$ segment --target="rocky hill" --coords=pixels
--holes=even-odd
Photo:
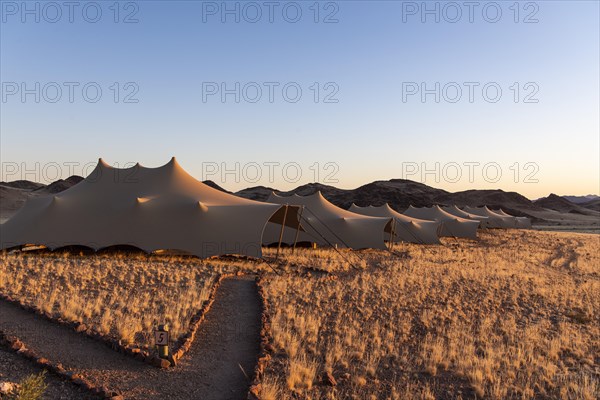
[[[565,198],[552,193],[547,197],[536,200],[534,203],[536,206],[557,211],[565,213],[575,213],[585,215],[596,215],[598,211],[595,211],[586,207],[581,204],[581,205],[573,203]]]
[[[587,203],[600,200],[600,196],[589,194],[591,195],[579,196],[569,196],[571,195],[560,196],[571,202],[577,204],[582,205],[585,203]]]
[[[82,181],[84,178],[80,176],[74,175],[64,180],[60,180],[53,182],[49,185],[37,188],[32,192],[38,195],[46,195],[59,193],[68,189],[78,183]]]
[[[580,206],[594,211],[600,212],[600,198],[598,199],[597,199],[582,203],[579,203]]]
[[[206,180],[202,182],[208,186],[226,193],[231,193],[220,186],[213,181],[211,180]]]
[[[16,180],[18,181],[6,182],[0,182],[0,187],[7,187],[17,189],[29,190],[33,190],[45,187],[45,185],[40,183],[33,182],[26,180]]]

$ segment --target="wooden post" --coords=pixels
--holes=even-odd
[[[301,221],[302,215],[304,208],[304,206],[301,206],[299,215],[298,216],[298,224],[294,241],[292,252],[292,254],[294,254],[297,242],[299,236],[299,232]]]
[[[276,261],[278,259],[280,252],[281,244],[283,237],[285,226],[287,215],[288,209],[288,205],[286,204],[285,206],[283,222],[282,223],[282,227],[280,231],[280,233],[277,251],[276,257]]]
[[[394,240],[395,221],[395,218],[392,218],[392,221],[390,229],[390,243],[389,248],[390,252],[393,248]]]

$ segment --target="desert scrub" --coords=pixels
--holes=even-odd
[[[461,398],[522,399],[541,398],[594,399],[599,397],[600,311],[600,237],[595,235],[496,230],[482,233],[479,241],[446,239],[443,246],[400,245],[398,249],[405,257],[387,257],[371,252],[363,253],[368,266],[365,270],[350,270],[342,266],[331,269],[340,273],[332,277],[291,274],[271,275],[265,281],[266,296],[271,306],[274,356],[265,373],[265,389],[283,399],[298,396],[309,399],[374,398]],[[322,375],[330,372],[337,382],[335,388],[323,382]],[[311,255],[299,254],[302,263],[309,262]]]
[[[9,400],[36,400],[41,399],[47,387],[45,380],[46,371],[42,371],[41,373],[31,375],[25,378],[17,385],[17,389],[6,398]]]
[[[187,330],[191,318],[200,308],[203,301],[207,299],[216,274],[224,270],[220,266],[203,263],[196,258],[169,256],[153,256],[113,253],[84,255],[56,252],[52,253],[30,254],[24,253],[0,254],[0,292],[16,299],[21,303],[36,307],[53,316],[80,323],[101,333],[122,340],[125,344],[148,345],[151,341],[152,330],[159,323],[169,323],[175,339]]]
[[[337,251],[325,248],[312,249],[308,248],[297,248],[293,250],[290,248],[281,248],[280,253],[279,260],[283,265],[284,270],[289,271],[297,271],[299,266],[329,272],[335,272],[348,271],[356,269],[363,269],[367,267],[369,262],[373,262],[377,259],[384,259],[390,257],[384,253],[377,251],[368,250],[354,251],[346,249],[340,249]],[[263,255],[269,257],[274,257],[277,252],[277,248],[264,248]]]

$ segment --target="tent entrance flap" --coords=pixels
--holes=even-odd
[[[300,223],[299,212],[302,207],[294,205],[282,205],[271,217],[268,222],[274,223],[278,225],[284,225],[287,227],[304,231]]]

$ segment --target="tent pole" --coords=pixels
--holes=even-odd
[[[390,235],[390,241],[389,250],[392,251],[394,242],[395,224],[395,218],[392,218],[392,221]]]
[[[300,210],[300,213],[298,219],[298,224],[294,241],[292,252],[292,254],[294,254],[297,242],[299,236],[300,222],[302,217],[303,209],[304,211],[304,206],[302,206]]]
[[[280,232],[279,240],[278,245],[276,257],[276,261],[279,258],[280,250],[283,237],[284,231],[287,215],[288,210],[288,206],[287,204],[285,205],[284,216],[282,226]]]
[[[398,220],[394,219],[393,228],[393,234],[394,232],[392,243],[392,248],[393,248],[395,244],[395,240],[396,228],[397,221]]]

